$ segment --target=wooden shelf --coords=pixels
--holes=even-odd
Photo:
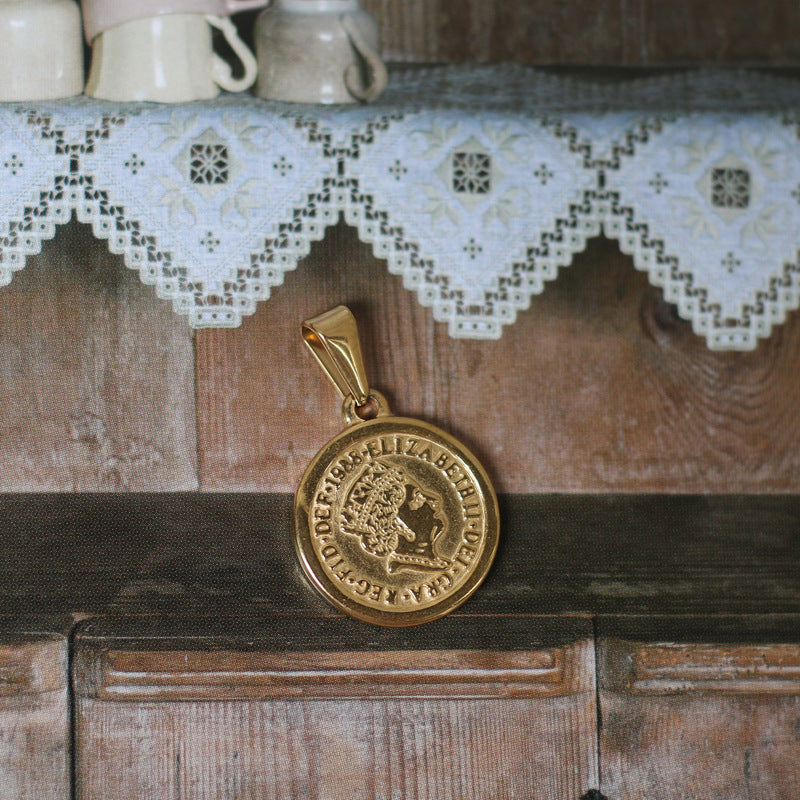
[[[535,615],[731,615],[800,613],[800,496],[509,495],[501,497],[502,539],[498,558],[484,586],[459,611],[458,616]],[[4,520],[0,549],[4,569],[0,578],[0,596],[5,614],[137,614],[254,616],[338,616],[309,586],[301,573],[291,541],[291,495],[215,494],[1,495],[0,514]]]

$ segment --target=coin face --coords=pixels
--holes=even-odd
[[[314,585],[335,606],[364,621],[387,626],[417,625],[444,616],[470,598],[487,573],[496,553],[499,533],[499,517],[496,497],[486,473],[473,455],[450,435],[422,421],[393,417],[383,417],[355,424],[331,441],[313,460],[301,482],[294,503],[295,542],[304,570]]]

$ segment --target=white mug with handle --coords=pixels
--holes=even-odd
[[[84,27],[87,43],[92,44],[97,36],[107,30],[135,20],[175,14],[208,14],[219,17],[227,17],[244,11],[262,8],[269,4],[269,0],[81,0]]]
[[[229,18],[206,14],[171,14],[127,22],[98,34],[94,41],[90,74],[85,91],[88,96],[121,102],[142,101],[173,103],[212,99],[222,90],[237,92],[246,91],[254,82],[257,75],[257,63],[254,55],[241,39],[235,26]],[[242,78],[234,78],[232,68],[213,48],[212,27],[221,32],[243,65]]]

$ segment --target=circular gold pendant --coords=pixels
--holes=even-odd
[[[311,462],[302,479],[294,503],[295,545],[303,567],[312,584],[335,606],[361,620],[385,626],[409,626],[443,617],[467,600],[483,581],[494,559],[499,540],[499,516],[497,500],[486,472],[470,451],[447,433],[423,421],[390,416],[383,396],[368,389],[365,382],[360,397],[348,390],[344,415],[349,427],[326,445]],[[328,373],[334,372],[328,358],[342,349],[331,344],[318,323],[324,317],[305,323],[306,338]],[[371,406],[370,420],[359,418],[359,406]],[[337,373],[336,384],[348,388],[356,384],[355,376],[347,383]]]
[[[306,574],[328,600],[354,617],[377,624],[395,626],[420,624],[446,615],[469,598],[483,581],[495,556],[498,542],[499,518],[496,498],[486,475],[472,454],[446,433],[422,421],[392,417],[384,417],[356,424],[335,438],[313,460],[301,482],[295,501],[295,544]]]

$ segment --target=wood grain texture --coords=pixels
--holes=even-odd
[[[800,15],[796,4],[790,0],[753,0],[749,2],[726,2],[722,0],[681,0],[665,3],[654,0],[638,0],[627,15],[626,48],[623,58],[627,64],[677,64],[716,63],[776,66],[782,64],[796,66],[800,61],[798,38],[800,34]]]
[[[188,326],[116,257],[109,255],[105,244],[94,239],[89,228],[74,223],[59,229],[56,239],[45,244],[41,255],[29,259],[27,267],[3,290],[0,308],[0,395],[3,399],[3,425],[0,431],[0,491],[113,491],[196,488],[197,484],[192,339]]]
[[[219,638],[193,637],[157,622],[146,636],[146,621],[108,620],[87,625],[76,640],[77,747],[78,753],[77,798],[125,800],[144,797],[203,800],[285,800],[312,797],[327,800],[371,800],[396,797],[417,800],[578,797],[597,782],[593,641],[588,620],[565,622],[581,638],[567,643],[555,620],[529,620],[527,630],[515,620],[482,628],[478,638],[485,647],[493,637],[495,646],[471,652],[429,649],[437,641],[468,640],[477,622],[439,621],[421,632],[378,631],[352,622],[294,620],[282,627],[290,632],[272,636],[268,625]],[[556,650],[573,664],[566,697],[529,691],[517,696],[508,664],[530,671],[551,664]],[[182,677],[170,687],[161,684],[161,696],[138,696],[143,682],[156,683],[183,661]],[[118,684],[108,670],[110,656],[116,665],[127,663],[131,692],[103,694]],[[280,682],[271,685],[264,666],[294,674],[295,695],[289,699]],[[502,650],[511,639],[518,645],[562,641],[558,648]],[[199,680],[216,676],[216,688],[197,693]],[[408,687],[406,696],[381,695],[390,685]],[[241,695],[241,687],[260,685],[261,697]],[[447,672],[457,680],[448,690],[438,671]],[[411,637],[416,646],[403,652],[396,644]],[[327,644],[323,651],[304,650],[320,640]],[[319,672],[327,672],[324,696]],[[351,671],[365,670],[355,682]],[[338,649],[357,643],[361,649]],[[86,668],[99,663],[100,672]],[[354,693],[354,682],[365,686]],[[540,674],[539,686],[549,682]]]
[[[364,0],[364,6],[379,18],[386,55],[390,60],[428,62],[477,61],[517,61],[534,64],[633,66],[722,63],[727,64],[797,65],[800,61],[800,16],[793,0],[738,2],[719,0],[680,0],[666,4],[657,0],[592,0],[504,2],[500,0]]]
[[[207,330],[197,332],[198,440],[202,489],[229,491],[293,491],[308,463],[325,442],[342,429],[341,402],[307,350],[300,334],[300,322],[341,302],[349,305],[359,318],[364,352],[372,385],[385,391],[399,411],[433,414],[435,404],[430,394],[434,331],[430,315],[398,281],[387,276],[384,264],[375,261],[352,229],[338,225],[315,248],[314,254],[275,291],[270,299],[236,331]]]
[[[96,699],[133,701],[194,700],[236,700],[292,698],[319,699],[350,697],[368,698],[457,697],[556,697],[573,693],[572,679],[577,656],[573,648],[547,652],[503,654],[474,651],[449,651],[445,653],[383,653],[378,656],[349,653],[322,654],[312,651],[299,652],[288,657],[284,654],[241,655],[236,653],[217,654],[222,664],[209,664],[205,654],[170,652],[132,655],[123,651],[110,651],[103,654],[93,695]]]
[[[603,637],[601,628],[598,674],[601,711],[600,750],[604,794],[620,800],[647,797],[681,800],[688,797],[763,798],[792,797],[800,783],[800,685],[797,679],[800,654],[800,620],[795,619],[784,627],[794,629],[795,643],[763,641],[751,644],[759,636],[742,625],[739,630],[748,643],[714,643],[714,622],[708,623],[707,642],[624,640]],[[673,621],[672,628],[679,631],[679,621]]]
[[[494,343],[454,340],[369,250],[348,227],[338,226],[238,331],[201,331],[197,336],[200,469],[202,489],[225,491],[293,491],[312,456],[342,427],[338,397],[301,342],[299,321],[339,303],[349,304],[358,317],[371,384],[387,394],[396,413],[425,418],[458,435],[481,456],[501,493],[550,492],[793,492],[800,488],[800,394],[795,368],[800,358],[800,315],[795,314],[753,353],[713,353],[611,241],[596,239]]]
[[[800,612],[800,572],[796,560],[800,515],[785,503],[789,498],[680,496],[652,497],[629,495],[614,498],[600,495],[569,496],[504,498],[501,513],[505,533],[495,566],[469,609],[511,613],[525,609],[564,613],[645,615],[662,614],[679,615],[683,624],[686,614],[790,614]]]
[[[66,636],[55,632],[32,633],[41,626],[12,624],[0,619],[0,800],[68,800],[70,796],[70,748],[68,680],[67,672],[68,648]]]
[[[33,695],[56,691],[64,688],[67,662],[66,641],[63,636],[52,635],[20,634],[16,636],[0,633],[0,697],[15,697],[23,695]]]
[[[564,496],[501,497],[501,542],[495,564],[477,593],[456,614],[457,620],[478,616],[488,625],[499,615],[564,614],[800,614],[800,566],[797,543],[800,532],[800,500],[796,497],[632,496]],[[300,568],[291,538],[291,495],[201,494],[170,495],[0,496],[0,516],[5,521],[0,541],[0,601],[6,612],[157,614],[286,618],[340,616],[310,586]]]
[[[667,800],[683,800],[688,797],[731,798],[738,800],[793,797],[800,782],[800,697],[717,697],[698,699],[688,696],[649,698],[632,698],[600,692],[603,721],[601,730],[602,792],[614,800],[635,800],[658,797]]]
[[[181,703],[135,705],[80,699],[77,704],[78,800],[138,800],[143,797],[158,797],[164,800],[365,800],[400,797],[410,800],[493,800],[499,797],[524,797],[530,800],[581,796],[588,787],[597,785],[594,699],[590,695],[542,700],[399,700]]]

